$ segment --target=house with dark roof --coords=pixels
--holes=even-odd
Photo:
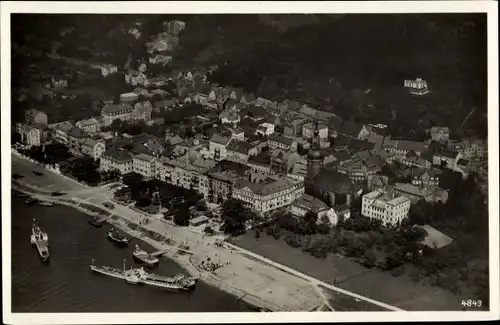
[[[340,135],[343,135],[348,137],[355,138],[363,140],[368,138],[370,133],[370,131],[362,124],[354,122],[347,120],[345,120],[342,124],[337,133]]]
[[[294,139],[290,138],[288,138],[282,135],[277,133],[272,133],[274,134],[270,134],[267,138],[267,143],[269,148],[272,149],[280,149],[295,152],[297,152],[297,143]]]
[[[101,113],[102,119],[104,126],[110,126],[114,120],[118,119],[124,121],[128,121],[133,119],[134,108],[131,104],[127,103],[122,103],[118,104],[110,104],[106,105],[102,108]]]
[[[104,171],[108,171],[115,170],[119,171],[121,175],[133,172],[133,158],[129,151],[125,149],[121,148],[111,147],[102,154],[100,160],[100,169]]]
[[[235,139],[231,139],[226,148],[227,153],[226,160],[232,161],[240,163],[246,163],[249,157],[253,155],[257,155],[258,151],[256,147],[249,143],[244,141],[240,141]]]
[[[439,186],[440,178],[441,171],[436,168],[414,168],[411,172],[411,184],[418,186],[424,185],[422,186],[433,187],[431,186],[437,187]]]
[[[221,203],[226,200],[232,197],[234,184],[240,179],[249,177],[250,168],[243,164],[230,161],[224,160],[219,162],[211,169],[207,173],[209,181],[209,191],[208,195],[209,201]]]
[[[89,156],[93,158],[95,160],[99,159],[104,152],[105,152],[106,148],[105,142],[101,140],[101,141],[90,138],[85,138],[80,140],[80,150],[83,155]]]
[[[226,148],[229,143],[231,139],[232,138],[223,136],[218,133],[216,133],[210,138],[209,143],[209,152],[211,157],[217,161],[223,160],[226,159],[227,155],[227,150]]]

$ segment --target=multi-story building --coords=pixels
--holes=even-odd
[[[280,208],[288,206],[299,197],[303,195],[305,191],[303,182],[284,176],[286,177],[268,177],[262,181],[258,182],[252,182],[246,179],[239,179],[234,185],[233,194],[233,198],[243,201],[246,206],[261,213],[267,213]]]
[[[94,118],[89,118],[91,119],[82,120],[78,121],[75,125],[77,127],[88,133],[92,134],[93,133],[97,133],[99,130],[99,124],[98,120]]]
[[[317,214],[318,218],[317,222],[319,223],[326,216],[331,225],[336,226],[340,218],[347,219],[350,217],[350,210],[348,209],[341,211],[337,211],[333,208],[328,206],[327,204],[320,200],[307,194],[304,194],[299,198],[292,203],[290,211],[294,215],[301,217],[305,216],[309,212]]]
[[[133,106],[127,103],[123,104],[110,104],[103,107],[101,111],[101,114],[103,121],[104,126],[110,126],[114,120],[119,119],[123,121],[129,121],[133,119],[134,113],[133,115],[134,110]]]
[[[217,164],[214,160],[197,158],[193,161],[186,157],[183,157],[178,159],[169,159],[167,158],[161,159],[161,163],[165,166],[160,166],[160,172],[159,170],[160,179],[163,178],[165,182],[188,189],[191,189],[204,195],[205,198],[208,198],[208,194],[209,188],[208,179],[205,174]]]
[[[270,123],[265,122],[265,123],[260,124],[257,128],[256,133],[264,136],[268,136],[273,133],[275,132],[275,125]]]
[[[139,102],[134,105],[133,116],[132,118],[136,120],[148,121],[151,120],[152,112],[153,108],[151,102],[147,101],[143,101],[145,102]]]
[[[485,160],[487,157],[487,142],[482,139],[477,139],[473,140],[454,141],[448,143],[448,148],[455,151],[461,153],[464,159],[475,160]]]
[[[223,203],[222,202],[232,197],[233,189],[235,182],[242,178],[248,178],[250,174],[250,168],[242,164],[228,161],[221,161],[207,173],[209,184],[209,193],[208,200],[211,202]]]
[[[133,170],[134,172],[139,174],[148,179],[156,176],[156,172],[155,167],[156,161],[155,157],[152,156],[144,153],[142,153],[133,157]]]
[[[382,148],[387,152],[395,155],[396,156],[405,156],[408,152],[413,151],[415,152],[417,156],[420,156],[423,151],[425,147],[425,143],[420,141],[400,140],[392,140],[390,136],[384,138],[384,140],[382,144]]]
[[[21,136],[21,141],[29,146],[38,146],[45,142],[46,138],[46,125],[41,124],[29,125],[21,123],[16,123],[16,129],[17,133]]]
[[[272,149],[280,149],[288,151],[297,152],[297,142],[294,140],[290,138],[285,137],[276,133],[272,133],[274,134],[269,135],[267,139],[267,143],[269,148]]]
[[[232,140],[228,137],[226,137],[216,133],[210,138],[209,143],[209,152],[211,157],[217,161],[224,160],[226,159],[227,155],[227,150],[226,148],[229,143]]]
[[[397,157],[400,163],[404,165],[409,167],[428,168],[432,165],[431,162],[425,159],[420,157],[412,150],[405,154],[407,155]]]
[[[251,155],[258,155],[258,150],[251,144],[247,142],[232,139],[226,147],[227,154],[225,159],[227,160],[239,163],[246,163]]]
[[[314,137],[315,133],[315,124],[311,122],[304,124],[302,128],[302,136],[307,139],[311,139]],[[318,127],[318,132],[320,139],[327,139],[328,137],[328,126],[323,124],[319,124]]]
[[[47,125],[48,123],[47,115],[43,112],[39,110],[34,109],[30,109],[25,112],[25,120],[26,124],[30,125],[33,124],[42,124]]]
[[[302,131],[303,125],[305,121],[304,119],[294,119],[291,123],[284,126],[284,136],[293,138],[302,136]]]
[[[88,134],[80,129],[76,127],[71,128],[67,133],[67,145],[70,153],[74,155],[79,155],[82,153],[81,150],[81,144],[84,139],[88,137]]]
[[[91,138],[84,138],[81,142],[80,146],[80,150],[82,154],[89,156],[96,160],[98,160],[102,155],[105,151],[105,144],[103,141],[99,141]]]
[[[400,225],[402,221],[408,217],[411,204],[411,200],[403,196],[395,196],[394,193],[379,189],[377,190],[363,195],[362,200],[362,209],[361,214],[366,217],[378,220],[385,226],[389,225],[393,226]]]
[[[69,121],[65,121],[63,122],[57,123],[49,125],[50,130],[51,128],[52,139],[56,142],[58,142],[64,144],[68,144],[68,133],[72,128],[73,130],[73,126]]]
[[[450,135],[450,131],[448,127],[434,126],[429,131],[429,132],[431,136],[431,140],[434,141],[442,143],[449,141]]]
[[[439,186],[440,178],[440,170],[433,168],[418,168],[412,170],[411,180],[411,184],[418,186],[422,185],[428,187],[435,187]]]
[[[421,200],[425,200],[427,202],[439,202],[446,203],[448,196],[448,192],[445,190],[436,186],[427,186],[423,184],[419,185],[416,185],[404,183],[395,183],[393,187],[394,192],[411,200],[412,204],[414,204]]]
[[[103,153],[100,158],[100,170],[105,171],[117,170],[123,175],[134,171],[133,164],[133,158],[129,151],[122,148],[110,148]]]

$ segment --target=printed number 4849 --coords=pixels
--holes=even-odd
[[[470,300],[462,300],[461,303],[463,307],[481,307],[482,305],[482,301],[480,300],[474,300],[468,299]]]

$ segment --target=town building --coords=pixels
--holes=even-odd
[[[480,139],[472,139],[474,140],[452,141],[448,143],[448,148],[454,151],[461,153],[464,159],[473,160],[477,160],[482,161],[487,159],[487,149],[488,149],[486,140]]]
[[[139,102],[134,105],[134,109],[132,113],[133,115],[133,119],[138,120],[147,121],[151,120],[152,112],[153,109],[151,104],[148,100],[143,102]]]
[[[302,136],[307,139],[313,139],[314,136],[315,124],[311,122],[304,124],[302,128]],[[318,124],[318,130],[320,139],[324,139],[323,140],[328,138],[328,126],[324,124]]]
[[[411,180],[412,185],[420,186],[422,185],[426,187],[438,187],[440,180],[440,170],[435,168],[418,168],[412,169]]]
[[[302,136],[302,131],[305,120],[303,119],[294,119],[288,124],[284,125],[284,136],[293,138]]]
[[[85,138],[81,141],[80,146],[80,150],[83,155],[89,156],[96,160],[100,159],[100,158],[104,152],[105,152],[106,148],[104,141],[100,141],[90,138]]]
[[[47,130],[47,126],[43,124],[37,124],[29,125],[22,123],[16,123],[16,129],[17,133],[21,136],[21,142],[25,143],[28,146],[39,146],[47,140],[48,131]]]
[[[60,143],[68,145],[68,133],[72,128],[73,130],[73,126],[69,121],[66,121],[62,122],[56,123],[49,125],[49,129],[51,130],[51,136],[54,141]]]
[[[380,220],[383,226],[396,226],[400,225],[402,221],[408,217],[411,204],[411,200],[403,196],[396,196],[392,191],[384,191],[379,189],[377,190],[363,195],[362,200],[362,205],[361,214],[366,217],[373,219]]]
[[[35,124],[42,124],[47,125],[48,123],[48,119],[46,114],[42,111],[34,109],[30,109],[25,112],[25,120],[26,124],[30,125]]]
[[[347,219],[350,217],[350,212],[347,208],[347,210],[337,212],[322,201],[307,194],[303,194],[300,198],[297,199],[291,204],[290,211],[292,214],[300,217],[304,217],[308,212],[313,212],[311,213],[317,214],[318,218],[317,223],[320,223],[322,219],[326,216],[330,224],[336,226],[340,218]]]
[[[226,160],[227,160],[239,163],[246,163],[250,156],[259,154],[256,148],[251,144],[247,142],[231,139],[226,148]]]
[[[116,148],[112,147],[103,153],[100,158],[100,169],[103,171],[109,171],[116,170],[122,175],[133,172],[134,171],[133,164],[133,158],[129,151],[122,148]]]
[[[256,134],[259,134],[263,136],[268,136],[273,133],[275,132],[275,125],[270,123],[269,123],[266,122],[261,124],[257,127]]]
[[[98,120],[94,118],[90,118],[90,119],[81,120],[76,123],[75,126],[86,132],[91,134],[99,132],[99,124]]]
[[[224,160],[226,159],[227,155],[227,151],[226,147],[229,143],[232,140],[228,137],[226,137],[216,133],[210,138],[209,143],[209,152],[211,157],[217,161]]]
[[[251,171],[249,167],[242,164],[229,161],[221,161],[209,171],[207,174],[209,182],[209,191],[208,200],[211,202],[221,203],[232,197],[233,193],[234,184],[240,179],[249,177]]]
[[[393,154],[396,156],[405,156],[408,152],[413,151],[415,152],[417,156],[421,155],[425,148],[425,143],[421,141],[401,140],[392,140],[390,136],[384,138],[384,141],[382,145],[382,148],[389,153]]]
[[[448,196],[448,192],[445,190],[435,186],[415,185],[403,183],[395,183],[393,187],[394,192],[399,195],[407,197],[411,200],[412,204],[416,203],[421,200],[424,200],[428,202],[439,202],[446,203]]]
[[[133,157],[133,163],[132,161],[133,167],[133,172],[137,173],[141,175],[145,178],[147,179],[154,178],[156,175],[155,165],[156,161],[155,157],[152,156],[144,153],[142,153]]]
[[[429,131],[429,132],[431,136],[431,140],[434,141],[441,143],[446,143],[450,138],[450,131],[448,127],[434,126]]]
[[[269,135],[267,139],[267,143],[269,148],[272,149],[280,149],[288,151],[297,152],[297,143],[294,139],[288,138],[276,133],[272,133],[274,134]]]
[[[360,184],[355,184],[348,175],[330,169],[326,169],[323,165],[324,161],[324,156],[320,149],[320,144],[319,132],[316,128],[312,147],[307,156],[307,172],[305,180],[305,185],[307,194],[318,198],[327,202],[332,206],[344,204],[351,206],[352,198],[358,196],[362,191]]]
[[[103,126],[110,126],[114,120],[129,121],[133,119],[134,108],[131,104],[125,103],[119,104],[109,104],[104,106],[101,111],[101,115],[103,120]]]
[[[288,177],[269,177],[264,180],[259,182],[252,182],[246,179],[239,179],[234,185],[233,194],[233,198],[243,201],[245,206],[254,210],[260,213],[267,213],[283,207],[289,206],[291,203],[304,194],[304,183]]]
[[[362,124],[346,120],[345,119],[337,132],[338,135],[342,135],[348,137],[363,140],[368,138],[370,134],[370,132],[367,127]]]
[[[411,94],[417,95],[421,96],[426,94],[429,92],[428,87],[427,81],[426,81],[421,78],[417,78],[414,80],[404,80],[404,87],[409,89]]]

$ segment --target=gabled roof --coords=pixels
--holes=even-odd
[[[132,111],[133,109],[132,105],[128,103],[122,103],[120,104],[112,104],[106,105],[102,108],[101,112],[104,113],[111,114],[120,112],[125,111]]]
[[[295,206],[297,206],[312,212],[317,213],[322,210],[327,209],[328,209],[328,205],[326,204],[322,201],[314,197],[307,194],[304,194],[299,198],[295,200],[292,204]]]
[[[333,130],[336,131],[337,131],[341,128],[342,124],[344,121],[343,119],[337,116],[334,116],[330,118],[328,122],[328,127]]]
[[[113,147],[103,152],[102,157],[108,158],[118,162],[125,162],[132,161],[132,156],[128,150],[122,149],[114,147]]]
[[[210,138],[210,142],[214,142],[225,146],[228,144],[231,139],[227,137],[221,135],[217,133],[216,133]]]
[[[294,186],[294,183],[290,180],[284,177],[277,180],[269,178],[263,182],[255,183],[249,181],[245,179],[239,179],[234,185],[235,188],[243,189],[248,188],[251,192],[260,196],[264,196],[280,192]]]
[[[273,141],[274,141],[290,146],[294,143],[294,140],[290,138],[287,138],[276,133],[274,133],[268,136],[268,140]]]
[[[76,138],[83,138],[88,136],[88,133],[79,128],[75,127],[74,127],[69,130],[68,135],[69,136]]]
[[[137,155],[132,158],[148,162],[152,162],[154,159],[154,157],[150,155],[143,153],[141,153]]]
[[[345,135],[353,137],[358,137],[360,133],[364,126],[362,124],[346,120],[342,124],[338,132]]]

